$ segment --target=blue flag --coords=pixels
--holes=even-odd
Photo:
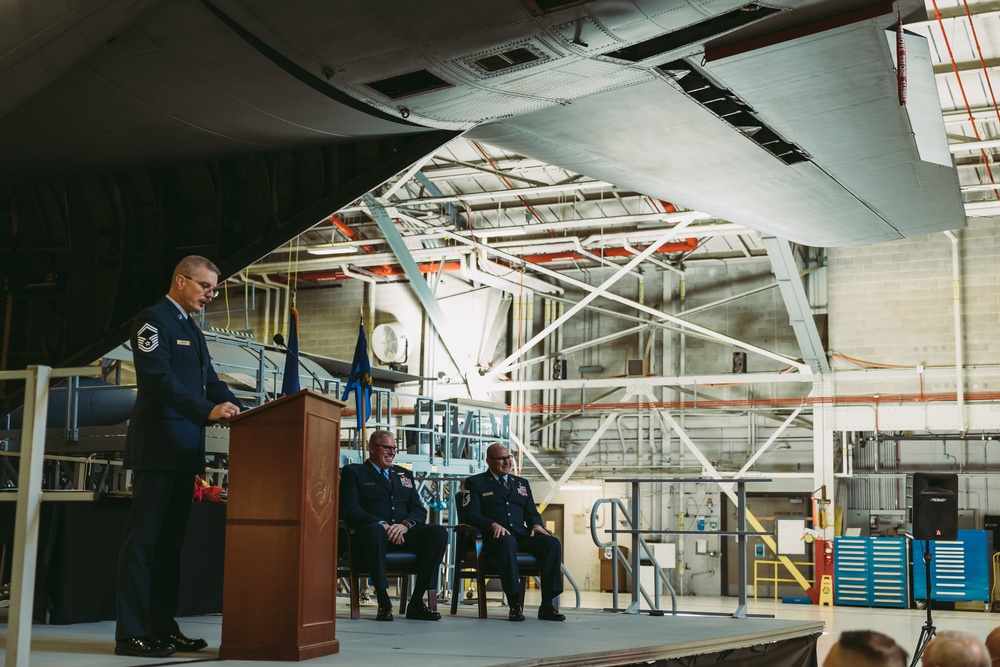
[[[359,333],[354,354],[350,375],[341,400],[346,401],[349,394],[354,390],[355,396],[358,429],[369,419],[371,412],[371,402],[372,384],[371,371],[367,348],[367,340],[365,330],[362,321],[359,327]]]
[[[300,391],[299,364],[298,341],[297,337],[298,313],[294,306],[290,309],[289,328],[289,334],[286,344],[286,351],[281,393],[282,396],[287,396]]]

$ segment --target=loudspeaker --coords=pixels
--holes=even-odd
[[[567,360],[563,359],[556,359],[553,361],[552,372],[552,380],[562,380],[567,379]]]
[[[646,359],[626,359],[626,377],[645,377],[648,373],[648,365]]]
[[[747,373],[747,356],[746,352],[733,352],[732,363],[732,372],[735,374]]]
[[[914,473],[907,481],[907,503],[910,515],[907,530],[913,539],[926,540],[956,540],[958,528],[958,474]]]

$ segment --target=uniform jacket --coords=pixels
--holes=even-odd
[[[241,403],[218,377],[210,362],[209,352],[204,337],[194,322],[188,322],[174,303],[165,297],[161,302],[142,311],[134,323],[130,337],[138,388],[136,401],[128,427],[125,454],[125,467],[137,470],[190,470],[194,473],[204,472],[205,428],[208,416],[215,405],[225,402]]]
[[[369,461],[359,464],[348,464],[343,468],[340,483],[340,517],[350,524],[356,526],[380,522],[397,523],[408,521],[418,524],[425,523],[427,514],[420,497],[412,472],[404,467],[393,465],[389,470],[390,480],[386,480],[378,469]]]
[[[512,533],[524,536],[529,535],[534,525],[544,525],[533,499],[529,483],[526,479],[511,474],[507,475],[511,486],[509,491],[488,471],[466,478],[465,483],[465,494],[463,498],[462,521],[476,527],[484,534],[488,533],[493,523],[498,523]]]

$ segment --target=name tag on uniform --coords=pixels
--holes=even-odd
[[[482,495],[483,497],[492,496],[494,492],[484,492]]]
[[[179,339],[176,341],[178,345],[186,346],[190,346],[190,341],[186,340]]]
[[[363,483],[363,486],[373,486],[376,484],[373,482],[367,482]]]

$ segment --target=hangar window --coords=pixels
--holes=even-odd
[[[495,54],[473,60],[472,63],[477,68],[489,73],[496,72],[534,61],[540,60],[541,56],[530,49],[521,47],[510,50],[499,54]]]
[[[693,44],[701,42],[759,20],[782,10],[755,3],[749,3],[738,8],[684,28],[617,50],[602,55],[630,62],[637,62]]]
[[[420,70],[405,74],[367,83],[366,86],[391,99],[397,99],[453,86],[427,70]]]

